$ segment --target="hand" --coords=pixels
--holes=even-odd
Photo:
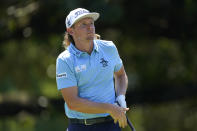
[[[126,108],[127,108],[127,105],[125,99],[125,95],[119,95],[116,99],[116,100],[121,107]]]
[[[118,122],[120,127],[125,128],[123,127],[127,126],[127,120],[125,114],[125,112],[129,110],[129,108],[126,108],[120,107],[116,105],[112,105],[112,107],[109,113],[110,113],[110,114],[114,120],[114,123],[117,123]]]

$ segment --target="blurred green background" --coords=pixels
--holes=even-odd
[[[128,112],[129,118],[133,123],[137,131],[197,131],[197,27],[197,1],[193,0],[143,0],[139,1],[123,0],[29,0],[1,0],[0,9],[0,109],[0,131],[41,131],[45,130],[50,131],[64,131],[67,126],[67,119],[64,113],[64,102],[61,95],[57,90],[55,78],[55,65],[57,56],[65,49],[62,46],[63,37],[65,32],[65,18],[68,13],[75,8],[82,7],[100,13],[100,17],[95,23],[97,33],[100,34],[102,39],[111,40],[115,43],[118,48],[121,57],[124,63],[127,74],[129,78],[129,85],[126,98],[130,111]],[[130,131],[129,126],[122,131]]]

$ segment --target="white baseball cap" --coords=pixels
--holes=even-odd
[[[99,18],[99,13],[87,11],[89,10],[82,8],[78,8],[76,9],[71,11],[66,18],[65,22],[66,26],[66,28],[69,28],[78,21],[84,18],[93,18],[94,22],[95,21]]]

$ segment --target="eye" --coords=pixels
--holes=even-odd
[[[87,24],[85,23],[83,23],[79,26],[83,28],[87,26]]]
[[[85,26],[88,24],[84,23],[81,25]]]
[[[92,25],[94,25],[94,22],[89,23]]]

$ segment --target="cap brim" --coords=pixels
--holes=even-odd
[[[72,25],[73,25],[79,21],[84,18],[91,18],[95,21],[98,19],[100,15],[98,14],[100,13],[96,13],[92,12],[94,13],[88,13],[83,15],[76,20]]]

